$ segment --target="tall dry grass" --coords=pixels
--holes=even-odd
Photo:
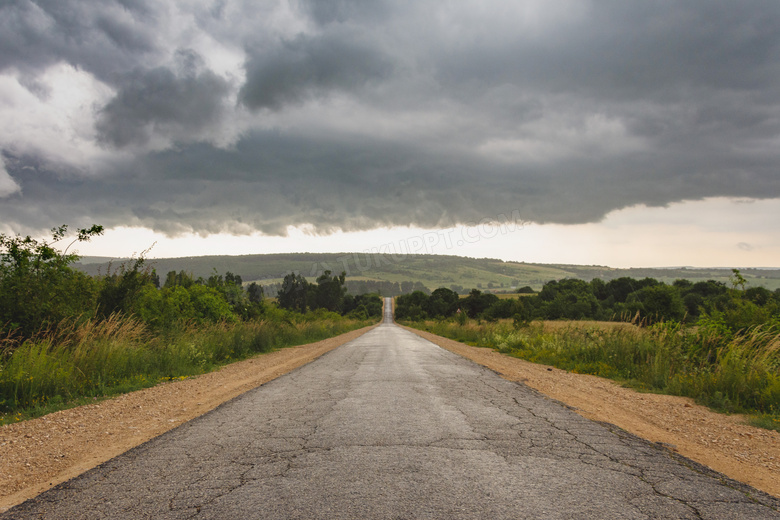
[[[451,321],[443,322],[428,321],[409,324],[433,333],[473,345],[492,348],[509,355],[575,372],[592,374],[621,381],[637,388],[690,397],[721,411],[767,414],[780,418],[780,334],[776,327],[754,327],[735,335],[716,323],[701,322],[697,327],[684,327],[676,323],[663,323],[644,328],[625,324],[607,324],[588,322],[569,322],[535,323],[528,327],[514,327],[511,322],[459,324]]]
[[[370,323],[331,316],[294,322],[288,319],[200,325],[182,323],[160,334],[154,334],[141,322],[132,318],[114,315],[104,320],[88,320],[78,324],[64,325],[23,341],[10,337],[0,339],[0,411],[7,420],[11,416],[20,417],[19,412],[31,413],[81,398],[110,395],[150,386],[162,381],[200,374],[227,363],[279,348],[321,340],[364,326]]]

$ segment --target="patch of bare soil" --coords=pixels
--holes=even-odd
[[[56,412],[40,418],[0,427],[0,512],[39,494],[52,486],[70,479],[120,454],[215,408],[219,405],[311,361],[370,330],[371,326],[307,345],[287,348],[226,366],[220,370],[189,379],[163,384],[93,404]]]
[[[429,333],[406,328],[439,346],[498,372],[508,380],[521,382],[554,399],[573,407],[581,415],[590,419],[610,423],[648,440],[663,444],[686,457],[737,480],[780,498],[780,433],[745,425],[743,416],[718,414],[686,398],[636,392],[608,380],[589,375],[577,374],[503,355],[490,349],[473,347]]]

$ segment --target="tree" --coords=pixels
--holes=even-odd
[[[518,305],[518,300],[506,299],[500,299],[496,301],[481,314],[487,321],[494,321],[500,319],[512,318],[518,311],[523,309],[522,304]]]
[[[595,318],[600,310],[600,305],[591,289],[591,284],[579,279],[564,279],[557,282],[553,281],[546,283],[538,297],[542,303],[542,309],[543,317],[550,319],[572,319]]]
[[[338,277],[331,275],[331,271],[325,270],[322,275],[317,278],[317,284],[314,299],[314,308],[323,308],[332,312],[341,312],[346,291],[345,285],[346,272],[343,271]]]
[[[724,283],[713,280],[708,280],[703,282],[697,282],[688,290],[691,292],[699,295],[706,299],[725,294],[727,290],[727,288]]]
[[[430,291],[422,282],[418,281],[415,281],[413,285],[413,290],[416,291],[420,291],[426,294],[426,295],[430,295]]]
[[[457,293],[447,288],[439,288],[433,291],[427,302],[425,309],[429,316],[444,318],[452,315],[458,310],[459,297]]]
[[[659,284],[658,282],[651,278],[646,278],[642,280],[636,280],[630,277],[621,277],[610,281],[606,285],[606,294],[612,297],[614,302],[618,303],[622,303],[626,302],[630,294],[647,286]]]
[[[263,287],[255,282],[252,282],[247,288],[247,295],[250,303],[262,303],[264,298],[264,292]]]
[[[602,279],[598,278],[593,278],[590,283],[590,289],[594,296],[599,300],[606,300],[609,296],[606,286],[606,284]]]
[[[704,303],[704,299],[699,293],[690,292],[683,297],[683,303],[685,307],[687,314],[692,317],[697,317],[700,315],[701,309]]]
[[[354,296],[347,294],[344,299],[344,306],[343,313],[357,319],[368,319],[369,317],[380,316],[382,312],[382,298],[377,294],[367,293]]]
[[[197,321],[213,322],[226,321],[236,321],[237,319],[231,306],[222,293],[218,289],[196,284],[188,289],[193,306],[195,310],[195,317]]]
[[[146,285],[152,285],[152,278],[150,270],[145,267],[144,251],[135,259],[121,265],[118,270],[105,276],[102,281],[102,286],[98,298],[98,311],[101,316],[107,317],[115,313],[131,313],[136,299]]]
[[[465,311],[470,318],[475,318],[477,317],[500,299],[496,295],[489,293],[483,293],[477,289],[472,289],[467,297],[460,301],[461,309]]]
[[[309,289],[309,285],[305,278],[299,274],[291,273],[284,277],[281,288],[277,294],[277,300],[279,307],[291,310],[297,310],[302,313],[306,311],[307,307],[307,301]]]
[[[399,320],[407,319],[414,321],[428,318],[427,312],[423,309],[427,306],[429,296],[421,291],[415,291],[411,293],[398,296],[396,300],[395,317]]]
[[[245,318],[249,316],[249,301],[243,289],[243,283],[240,276],[227,271],[224,277],[215,271],[207,280],[206,285],[220,293],[227,302],[232,308],[234,312]]]
[[[628,300],[629,308],[639,311],[641,316],[645,317],[653,321],[672,320],[679,321],[684,317],[686,308],[682,299],[679,293],[675,287],[664,284],[657,284],[659,285],[648,286],[631,294]]]
[[[92,279],[69,266],[80,257],[75,253],[67,253],[71,246],[78,242],[87,242],[92,238],[103,234],[103,227],[98,225],[77,230],[77,235],[62,252],[54,246],[67,237],[68,225],[51,229],[51,241],[40,241],[27,236],[0,234],[0,329],[5,328],[23,336],[29,337],[43,328],[55,325],[66,318],[73,318],[93,312],[97,287]]]
[[[156,269],[152,269],[151,276],[151,282],[154,286],[155,288],[160,289],[161,287],[161,281],[159,275],[156,271]]]
[[[177,286],[181,286],[185,288],[189,288],[191,286],[196,283],[196,282],[192,274],[182,270],[177,273],[176,271],[169,271],[166,276],[166,279],[163,285],[164,288],[171,288]]]
[[[774,295],[769,290],[763,287],[750,287],[745,292],[745,297],[754,303],[761,306],[767,305],[772,299]]]
[[[739,287],[743,292],[745,289],[745,285],[747,284],[747,280],[743,277],[738,269],[734,268],[732,271],[733,275],[729,278],[733,289],[737,289]]]
[[[685,279],[676,279],[672,285],[684,294],[684,293],[688,291],[693,287],[693,283],[689,280]]]

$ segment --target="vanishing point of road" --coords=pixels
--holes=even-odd
[[[218,408],[4,513],[0,518],[139,519],[437,518],[514,518],[681,519],[780,518],[780,501],[681,457],[666,448],[638,438],[610,425],[594,422],[522,385],[504,380],[491,371],[440,348],[393,324],[389,309],[383,324],[315,361],[224,404]]]

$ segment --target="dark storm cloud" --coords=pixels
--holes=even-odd
[[[55,217],[81,222],[84,207],[100,208],[105,225],[140,224],[169,233],[194,230],[218,233],[244,224],[268,233],[284,233],[287,225],[313,223],[321,233],[341,229],[355,230],[387,225],[407,225],[410,221],[424,226],[446,226],[465,219],[478,220],[502,207],[509,213],[521,203],[512,197],[520,192],[528,194],[522,202],[533,203],[533,195],[544,195],[546,187],[532,176],[519,180],[509,172],[490,172],[499,178],[488,180],[475,178],[472,171],[482,166],[466,155],[432,156],[421,148],[408,145],[391,146],[372,140],[317,140],[301,137],[293,138],[273,132],[256,132],[244,138],[232,151],[220,150],[208,145],[194,145],[168,152],[150,154],[140,162],[114,164],[114,174],[96,183],[73,177],[63,179],[28,156],[7,161],[11,173],[24,184],[25,196],[48,201],[44,208],[29,208],[22,197],[6,199],[2,208],[13,209],[19,224],[44,226]],[[565,203],[552,203],[558,211],[566,212]],[[507,192],[504,184],[511,180],[517,187]],[[562,214],[566,218],[579,219],[581,215]],[[533,204],[524,209],[534,211]]]
[[[299,4],[305,12],[311,16],[319,25],[326,25],[332,23],[341,23],[359,21],[364,22],[368,21],[375,22],[384,20],[394,12],[398,12],[398,7],[407,2],[400,0],[391,1],[383,0],[300,0]]]
[[[282,41],[276,49],[249,50],[249,58],[246,64],[247,80],[240,93],[241,101],[250,108],[267,108],[278,109],[287,103],[304,100],[309,96],[322,95],[334,90],[343,91],[355,90],[370,81],[377,81],[388,76],[392,68],[391,60],[368,42],[353,34],[329,34],[315,37],[300,36],[290,41]]]
[[[780,15],[776,1],[532,2],[400,2],[341,0],[296,0],[292,10],[273,11],[276,2],[205,1],[195,8],[191,31],[243,53],[235,80],[215,73],[195,51],[178,51],[168,28],[190,22],[170,19],[173,3],[57,1],[8,3],[0,10],[0,71],[18,71],[26,87],[45,98],[47,87],[36,74],[55,63],[66,62],[90,72],[113,89],[112,97],[95,111],[97,136],[105,146],[124,148],[122,155],[101,158],[86,177],[63,158],[43,160],[43,145],[21,154],[15,142],[1,142],[7,172],[22,189],[0,200],[0,220],[22,229],[87,219],[107,225],[137,224],[168,232],[260,229],[269,233],[283,233],[287,225],[312,225],[321,232],[391,225],[448,226],[518,210],[527,221],[567,223],[594,222],[613,210],[636,204],[658,205],[713,196],[780,197]],[[230,120],[239,128],[229,140],[213,137]],[[142,148],[157,137],[168,139],[170,149]]]
[[[103,1],[67,0],[9,0],[0,5],[0,72],[10,68],[19,70],[25,74],[34,74],[49,66],[63,61],[72,65],[84,68],[103,80],[107,80],[111,74],[136,65],[146,57],[159,51],[155,37],[157,16],[153,4],[142,0]]]
[[[639,156],[619,167],[596,158],[584,161],[561,162],[554,174],[538,169],[519,171],[511,165],[499,165],[468,153],[437,154],[411,144],[391,146],[381,140],[295,137],[274,132],[254,132],[240,141],[234,149],[226,150],[199,143],[111,165],[112,174],[95,182],[72,175],[63,178],[58,165],[39,165],[29,156],[6,161],[10,173],[22,184],[25,196],[11,196],[3,201],[2,211],[8,222],[22,229],[50,226],[53,220],[85,225],[96,219],[105,226],[141,225],[171,234],[193,231],[203,233],[257,229],[270,234],[284,234],[286,226],[312,224],[318,232],[368,229],[381,226],[414,224],[425,227],[445,227],[513,213],[525,220],[540,222],[575,223],[599,220],[606,208],[636,204],[664,205],[670,200],[700,197],[704,183],[709,195],[730,195],[759,198],[778,188],[772,178],[775,164],[754,162],[750,169],[764,173],[748,180],[738,174],[739,163],[732,165],[735,176],[728,182],[720,182],[717,177],[673,175],[683,160],[660,161],[654,156]],[[37,206],[29,206],[28,199],[46,202]],[[658,176],[675,180],[658,183]],[[91,218],[86,218],[84,208],[90,208]],[[712,157],[713,164],[725,158]]]
[[[476,80],[488,86],[503,81],[560,92],[606,98],[612,102],[628,99],[649,99],[671,100],[685,96],[683,89],[767,89],[768,80],[777,76],[778,34],[780,27],[780,9],[773,2],[750,2],[738,6],[731,2],[612,2],[576,3],[587,8],[574,20],[565,20],[540,32],[519,27],[515,33],[484,34],[484,28],[465,27],[459,36],[438,49],[436,58],[441,82],[445,83]]]
[[[222,100],[229,90],[229,85],[224,79],[209,71],[200,71],[200,57],[192,51],[179,51],[179,72],[161,66],[150,70],[134,70],[122,78],[120,90],[112,100],[102,108],[96,126],[101,140],[117,147],[122,147],[131,144],[145,145],[155,131],[166,135],[190,133],[197,136],[199,131],[216,122],[222,117]]]
[[[130,144],[143,145],[155,134],[185,142],[200,139],[201,133],[222,120],[225,98],[231,90],[229,82],[206,68],[201,57],[190,49],[167,48],[163,37],[172,21],[169,17],[173,7],[144,0],[110,0],[98,2],[82,0],[16,0],[0,6],[0,71],[19,71],[21,84],[41,99],[47,98],[53,87],[40,82],[37,76],[52,64],[64,63],[88,72],[101,81],[115,88],[116,93],[105,106],[96,105],[95,137],[102,143],[121,148]]]

